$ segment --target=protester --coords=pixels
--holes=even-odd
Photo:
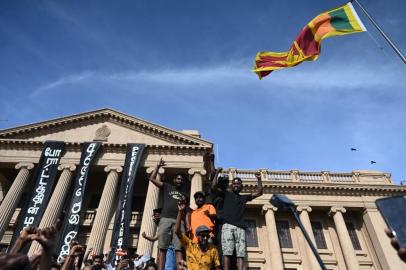
[[[209,243],[209,237],[210,230],[207,226],[203,225],[197,226],[196,231],[197,243],[193,243],[193,242],[185,233],[181,231],[181,223],[185,213],[186,209],[186,201],[180,201],[178,207],[178,213],[176,221],[175,230],[176,233],[180,239],[186,253],[186,262],[189,270],[210,270],[213,264],[217,270],[221,269],[218,255],[218,251],[214,245]]]
[[[182,260],[182,250],[180,241],[174,232],[174,227],[176,222],[177,210],[177,205],[180,200],[185,200],[187,197],[187,193],[183,190],[184,182],[187,179],[181,174],[177,174],[173,180],[173,185],[162,182],[156,177],[159,169],[165,165],[165,163],[161,157],[149,179],[150,181],[163,191],[163,204],[158,230],[159,263],[158,265],[159,270],[164,270],[166,258],[166,253],[169,246],[172,243],[175,249],[177,262]]]
[[[191,235],[192,242],[197,243],[196,228],[202,225],[207,226],[210,230],[211,241],[214,237],[214,221],[216,217],[216,211],[213,205],[206,203],[206,196],[203,191],[199,191],[194,194],[195,201],[197,208],[194,210],[188,211],[186,220],[187,228],[191,231]]]
[[[174,247],[171,243],[168,247],[166,254],[165,268],[163,269],[168,270],[175,270],[176,268],[176,259]],[[153,219],[155,224],[158,225],[160,220],[161,207],[153,210]],[[154,242],[158,239],[158,235],[154,236],[149,236],[144,232],[141,233],[142,237],[149,241]]]
[[[262,182],[260,173],[255,173],[258,183],[258,190],[254,194],[242,195],[240,193],[242,189],[242,180],[237,177],[232,180],[231,187],[231,192],[222,190],[217,187],[218,183],[216,178],[212,181],[214,182],[212,186],[214,191],[219,193],[223,193],[224,199],[223,211],[224,219],[224,223],[222,227],[222,233],[221,237],[223,257],[223,266],[224,270],[230,270],[230,260],[235,248],[237,259],[237,266],[238,270],[243,270],[244,263],[244,259],[246,255],[246,237],[245,233],[246,225],[244,219],[244,214],[246,203],[263,194]]]

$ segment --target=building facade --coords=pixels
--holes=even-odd
[[[208,175],[215,169],[207,156],[213,152],[213,144],[201,138],[197,130],[176,131],[109,109],[94,111],[4,130],[0,130],[0,228],[1,250],[7,248],[13,235],[21,208],[32,190],[33,182],[32,176],[40,157],[44,141],[49,140],[65,141],[66,147],[58,168],[57,182],[39,226],[43,228],[54,223],[62,210],[66,208],[72,194],[72,187],[81,152],[80,143],[91,141],[102,141],[101,152],[90,168],[79,232],[79,241],[99,253],[109,250],[117,201],[120,178],[123,168],[127,143],[144,143],[146,147],[135,181],[132,206],[130,230],[130,249],[140,254],[157,254],[156,244],[139,237],[142,232],[153,236],[157,231],[152,219],[152,210],[159,206],[159,190],[148,181],[148,175],[162,156],[167,165],[159,171],[158,177],[165,181],[170,181],[178,171],[191,176],[187,186],[191,194],[209,187]],[[365,269],[397,270],[406,268],[397,256],[384,232],[385,224],[375,205],[375,200],[384,197],[406,194],[406,187],[393,184],[390,174],[374,171],[354,171],[347,173],[287,171],[278,171],[260,168],[265,194],[249,203],[246,211],[247,231],[247,269],[263,270],[296,269],[307,270],[320,269],[298,226],[287,212],[277,209],[268,202],[274,193],[284,194],[294,201],[300,218],[329,270],[358,270]],[[253,192],[256,188],[255,170],[244,170],[236,168],[227,168],[229,178],[238,177],[243,178],[244,192]],[[32,244],[29,252],[33,253],[39,246]]]

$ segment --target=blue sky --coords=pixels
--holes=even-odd
[[[193,1],[187,0],[161,1],[20,1],[5,0],[0,2],[0,129],[7,128],[71,114],[107,107],[174,129],[198,129],[204,138],[214,142],[218,153],[217,165],[249,169],[264,168],[275,170],[333,171],[346,172],[358,169],[379,170],[392,173],[395,182],[406,180],[406,124],[405,66],[356,7],[369,32],[328,39],[323,42],[321,55],[318,61],[304,63],[294,68],[278,71],[260,81],[251,70],[255,54],[259,51],[286,51],[302,27],[319,13],[345,3],[337,0],[287,1],[262,0],[252,1]],[[361,0],[364,5],[402,50],[406,52],[405,16],[406,4],[404,0],[371,1]],[[355,147],[359,151],[351,152],[349,147]],[[371,166],[370,159],[378,162]]]

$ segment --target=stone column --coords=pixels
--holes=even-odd
[[[16,177],[7,193],[2,202],[0,206],[0,239],[1,239],[8,226],[11,219],[15,211],[22,194],[29,180],[30,174],[30,170],[34,168],[34,163],[19,163],[14,167],[19,171]]]
[[[312,228],[311,223],[309,216],[309,214],[312,210],[312,208],[308,206],[299,206],[298,205],[297,210],[299,213],[299,217],[305,228],[311,240],[316,248],[316,244]],[[306,241],[305,240],[306,248],[306,249],[308,257],[307,256],[310,265],[310,269],[314,269],[315,270],[320,269],[320,268],[319,264],[310,247]]]
[[[196,209],[196,205],[193,197],[194,193],[198,191],[203,191],[203,176],[207,175],[206,174],[206,170],[202,168],[192,168],[188,170],[189,175],[192,175],[191,183],[190,198],[190,206],[192,209]]]
[[[156,230],[156,225],[153,221],[153,210],[158,207],[159,195],[159,188],[154,185],[151,181],[149,181],[147,194],[144,208],[142,218],[140,231],[139,238],[137,246],[137,254],[146,255],[151,255],[154,243],[149,241],[145,239],[141,236],[142,232],[145,232],[147,236],[155,236]],[[161,167],[158,172],[157,179],[162,180],[165,170]],[[147,169],[147,174],[151,174],[155,168],[151,167]]]
[[[265,219],[267,231],[269,247],[270,249],[267,255],[270,259],[271,270],[278,270],[283,269],[283,262],[281,250],[279,243],[279,239],[278,237],[275,219],[274,212],[277,211],[277,208],[272,206],[266,206],[264,205],[262,209],[265,214]]]
[[[348,232],[343,216],[346,211],[346,209],[342,207],[332,207],[329,214],[334,217],[333,218],[341,247],[344,257],[345,262],[348,270],[359,270],[359,264],[355,254],[355,250],[354,249],[350,238]]]
[[[61,213],[70,187],[72,182],[73,171],[76,169],[76,166],[72,164],[63,164],[58,166],[58,170],[63,170],[58,180],[49,202],[39,225],[39,228],[45,228],[53,225]],[[28,255],[32,255],[34,252],[40,248],[39,242],[34,241],[31,246]]]
[[[115,207],[114,202],[119,180],[119,174],[122,170],[122,166],[108,166],[104,169],[108,174],[103,190],[102,195],[99,203],[89,239],[87,249],[92,248],[95,253],[98,254],[102,253],[103,251],[105,236],[107,231],[110,220],[110,216],[112,211]]]

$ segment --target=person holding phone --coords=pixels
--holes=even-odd
[[[178,209],[179,200],[185,203],[187,202],[187,194],[184,188],[184,182],[186,181],[186,177],[181,173],[176,174],[172,184],[165,183],[158,179],[157,178],[158,170],[165,165],[165,161],[161,158],[157,164],[149,178],[150,181],[162,191],[163,195],[163,199],[161,215],[158,228],[158,235],[159,261],[158,270],[164,270],[166,258],[166,253],[169,246],[172,243],[174,247],[176,256],[176,261],[177,263],[182,260],[182,246],[178,237],[174,231]],[[184,224],[182,221],[182,230],[184,231]]]

